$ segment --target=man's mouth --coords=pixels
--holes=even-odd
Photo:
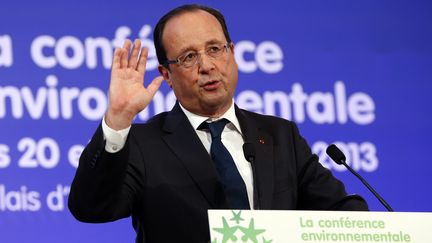
[[[220,81],[216,80],[210,80],[212,81],[207,81],[201,86],[204,90],[209,91],[215,90],[219,87],[220,83]]]

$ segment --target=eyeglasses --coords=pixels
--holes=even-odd
[[[176,63],[184,67],[185,68],[189,68],[196,65],[199,57],[201,56],[201,52],[193,51],[189,51],[182,54],[175,60],[168,60],[164,62],[164,65],[174,64]],[[213,59],[216,59],[222,56],[223,53],[226,52],[229,47],[229,43],[225,43],[227,44],[213,44],[208,46],[205,50],[205,54],[209,57]]]

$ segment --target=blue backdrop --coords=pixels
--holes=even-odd
[[[250,2],[201,1],[222,11],[225,15],[232,38],[236,46],[235,52],[240,72],[236,100],[241,107],[262,113],[280,116],[297,122],[303,135],[320,158],[322,163],[333,171],[346,185],[349,192],[364,195],[373,211],[385,210],[356,179],[344,169],[332,164],[324,154],[325,146],[336,141],[347,155],[350,164],[369,181],[397,211],[430,211],[432,159],[428,153],[431,146],[432,117],[429,94],[432,88],[432,4],[428,1],[385,0],[381,1],[283,1],[269,0]],[[129,219],[107,224],[87,224],[76,222],[67,209],[67,197],[80,152],[101,120],[107,105],[107,91],[113,47],[121,45],[125,38],[140,38],[150,50],[147,80],[157,75],[152,36],[153,28],[161,15],[186,1],[76,1],[2,1],[0,5],[0,242],[133,242],[134,234]],[[156,113],[170,109],[175,99],[165,83],[149,108],[137,116],[137,122],[143,122]]]

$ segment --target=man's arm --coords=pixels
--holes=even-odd
[[[128,143],[125,137],[112,140],[112,133],[108,137],[108,142],[106,138],[112,128],[115,137],[116,132],[129,128],[135,116],[147,106],[159,88],[163,79],[161,76],[155,78],[146,88],[143,83],[147,58],[147,49],[141,49],[140,41],[136,40],[129,56],[132,43],[127,39],[122,49],[117,47],[114,53],[109,90],[109,106],[104,118],[107,128],[104,132],[101,124],[98,128],[90,142],[82,153],[76,175],[72,184],[69,199],[69,207],[73,215],[80,220],[90,222],[103,222],[129,216],[131,207],[136,193],[136,183],[128,180],[139,172],[134,166],[130,164]],[[125,143],[124,148],[120,148]],[[115,146],[117,142],[119,146]]]
[[[105,142],[101,126],[99,126],[89,143],[81,155],[78,168],[74,179],[72,183],[68,201],[68,205],[71,212],[78,220],[88,222],[103,222],[110,221],[129,216],[131,210],[129,210],[133,193],[130,189],[130,187],[126,187],[124,182],[128,168],[128,146],[126,145],[123,149],[116,153],[110,153],[105,150]]]

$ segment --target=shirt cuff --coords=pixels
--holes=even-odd
[[[104,138],[106,142],[105,146],[105,150],[110,153],[115,153],[121,150],[124,146],[126,142],[127,137],[129,133],[131,126],[128,127],[124,129],[117,131],[111,128],[106,124],[105,117],[103,117],[102,123],[102,127]]]

